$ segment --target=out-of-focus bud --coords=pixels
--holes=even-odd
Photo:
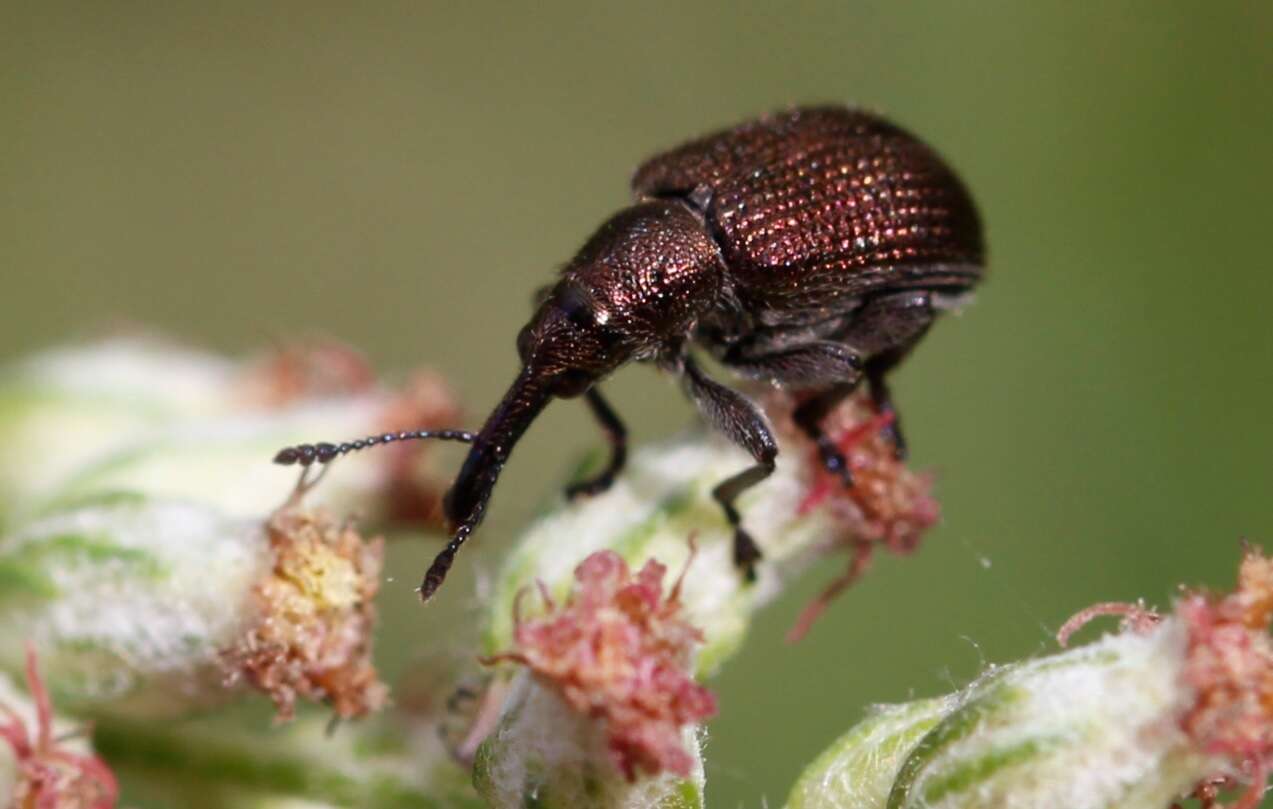
[[[1123,631],[1080,649],[992,670],[963,691],[949,697],[883,708],[852,730],[805,770],[789,800],[787,809],[978,809],[985,807],[1053,809],[1162,809],[1192,793],[1209,794],[1217,783],[1247,782],[1249,788],[1234,806],[1251,809],[1258,804],[1273,756],[1273,649],[1267,629],[1273,602],[1273,562],[1253,551],[1243,561],[1238,590],[1227,596],[1186,595],[1171,614],[1161,619],[1133,605],[1104,605],[1080,614],[1080,622],[1115,610],[1126,617]],[[1064,640],[1077,625],[1070,623],[1061,634]]]
[[[0,806],[20,808],[31,807],[41,809],[114,809],[118,793],[116,779],[111,770],[89,750],[84,737],[76,735],[69,724],[55,718],[49,696],[42,679],[34,650],[28,646],[26,656],[27,694],[20,693],[5,676],[0,675]]]
[[[810,764],[800,778],[787,803],[787,809],[836,809],[840,807],[882,807],[902,763],[918,742],[957,705],[955,696],[940,699],[920,700],[899,705],[876,706],[869,715]]]
[[[381,542],[364,542],[352,529],[319,512],[284,509],[265,521],[232,519],[201,505],[140,497],[125,497],[50,515],[15,531],[0,542],[0,662],[10,670],[21,665],[15,654],[28,639],[42,651],[47,679],[72,708],[134,716],[178,714],[225,698],[227,680],[248,682],[269,694],[286,717],[297,697],[329,702],[338,716],[359,716],[380,706],[385,696],[370,663],[373,596],[379,581]]]
[[[81,466],[167,423],[223,415],[224,392],[235,378],[232,364],[218,357],[140,338],[118,338],[80,347],[47,351],[0,369],[0,442],[5,460],[0,466],[0,525],[9,524],[44,501]]]
[[[405,429],[454,427],[459,414],[453,396],[435,375],[422,374],[399,392],[373,384],[370,369],[356,353],[329,342],[290,348],[242,364],[150,339],[121,338],[37,355],[0,372],[0,444],[5,450],[0,469],[0,526],[12,526],[84,500],[122,492],[203,502],[230,516],[261,517],[281,502],[297,478],[297,470],[270,463],[282,446],[321,440],[340,441]],[[312,498],[316,503],[369,517],[410,518],[437,524],[445,478],[433,468],[425,444],[406,442],[341,460]]]
[[[407,807],[480,809],[486,805],[473,790],[468,771],[449,759],[437,737],[436,726],[402,722],[383,714],[364,722],[333,725],[312,713],[267,733],[220,715],[173,723],[109,719],[99,722],[94,735],[98,750],[135,794],[163,806],[221,806],[239,809],[403,809]]]

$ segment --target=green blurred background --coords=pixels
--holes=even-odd
[[[358,345],[388,372],[426,363],[446,372],[463,392],[475,426],[514,373],[514,339],[533,291],[627,195],[626,178],[641,158],[691,135],[793,102],[850,100],[885,112],[934,143],[964,175],[984,211],[992,262],[990,278],[967,313],[941,322],[896,379],[917,464],[938,470],[945,520],[913,558],[884,558],[800,646],[785,648],[780,636],[830,571],[815,572],[760,618],[749,646],[716,683],[722,708],[708,742],[709,797],[713,808],[779,804],[801,766],[874,703],[946,691],[994,662],[1052,649],[1051,631],[1069,614],[1092,601],[1144,597],[1165,604],[1177,582],[1228,584],[1243,537],[1273,545],[1270,459],[1273,454],[1273,267],[1268,260],[1273,209],[1273,3],[1242,3],[611,3],[587,4],[50,4],[0,9],[0,347],[5,358],[127,321],[237,353],[288,336],[327,333]],[[552,407],[516,452],[470,564],[487,568],[572,456],[599,443],[578,402]],[[639,440],[669,434],[692,417],[676,389],[649,369],[627,368],[607,388]],[[430,549],[419,543],[398,549],[386,609],[415,652],[455,644],[438,615],[414,606],[409,589]]]

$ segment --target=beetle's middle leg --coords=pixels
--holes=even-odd
[[[627,430],[618,416],[594,386],[585,393],[586,401],[609,441],[611,450],[608,465],[595,477],[572,484],[566,488],[566,496],[569,500],[582,495],[590,496],[607,491],[625,465],[627,453]]]
[[[714,487],[712,494],[724,511],[728,521],[734,530],[733,560],[751,582],[755,577],[755,563],[763,556],[755,541],[743,527],[735,502],[742,493],[766,478],[774,471],[777,446],[763,413],[743,395],[708,378],[688,355],[681,355],[672,361],[673,367],[681,372],[688,394],[708,422],[750,453],[756,463]]]

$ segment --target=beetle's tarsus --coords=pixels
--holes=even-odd
[[[795,408],[792,416],[795,423],[816,445],[822,465],[826,471],[839,477],[847,488],[853,487],[853,480],[849,464],[843,453],[833,440],[823,430],[821,423],[828,413],[841,403],[856,388],[856,382],[836,384],[807,399]]]
[[[754,583],[756,579],[756,565],[763,557],[761,550],[749,533],[738,527],[735,531],[733,546],[733,560],[735,565],[742,573],[747,583]]]
[[[825,433],[821,433],[815,438],[823,467],[829,473],[839,477],[845,487],[851,489],[854,484],[852,473],[847,458],[830,438]]]
[[[564,495],[566,499],[571,501],[595,496],[604,493],[613,485],[615,477],[606,471],[592,478],[568,485],[564,490]]]
[[[885,437],[893,446],[895,459],[901,462],[908,460],[909,454],[908,446],[899,424],[899,418],[896,410],[891,406],[881,411],[882,414],[891,414],[891,421],[883,429]]]
[[[875,408],[880,415],[887,415],[891,417],[888,423],[882,430],[885,437],[893,445],[895,458],[899,461],[905,461],[908,457],[908,446],[901,428],[899,415],[892,401],[890,392],[882,374],[871,376],[870,383],[870,391]]]

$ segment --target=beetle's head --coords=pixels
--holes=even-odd
[[[539,379],[551,395],[566,398],[580,395],[594,383],[620,366],[632,356],[635,342],[596,294],[576,280],[566,279],[552,288],[529,323],[520,332],[517,339],[518,352],[527,371]]]
[[[592,384],[630,358],[632,342],[610,328],[596,301],[582,284],[564,279],[545,297],[531,321],[522,329],[517,341],[523,367],[475,439],[464,464],[445,500],[448,517],[457,526],[473,526],[480,518],[503,465],[520,436],[553,397],[570,398],[584,393]]]
[[[720,253],[698,216],[676,201],[654,200],[628,207],[605,222],[572,260],[516,341],[523,367],[478,434],[445,502],[450,521],[467,531],[478,523],[501,469],[522,434],[552,398],[574,398],[629,360],[653,356],[667,342],[685,337],[697,317],[715,301],[721,282]]]
[[[652,200],[624,209],[605,222],[572,260],[517,340],[524,366],[543,380],[555,397],[575,397],[628,360],[652,357],[665,343],[686,337],[696,318],[713,305],[719,292],[723,273],[719,251],[698,215],[677,201]]]

